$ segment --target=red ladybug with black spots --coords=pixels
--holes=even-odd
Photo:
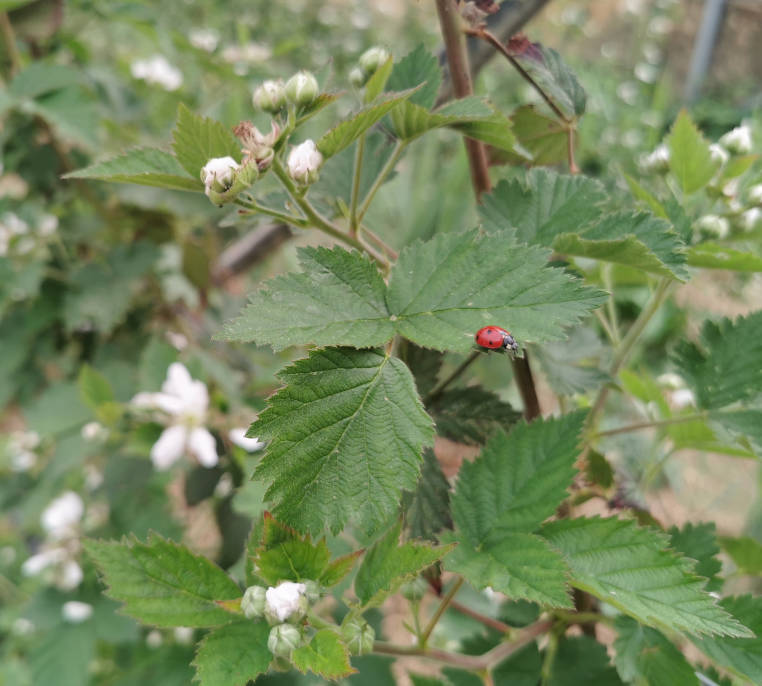
[[[476,334],[475,339],[477,344],[483,348],[492,349],[498,349],[502,348],[518,354],[519,347],[512,335],[506,330],[497,326],[487,326],[480,329]]]

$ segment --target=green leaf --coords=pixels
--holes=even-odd
[[[383,91],[394,67],[393,58],[390,56],[384,64],[380,66],[370,78],[365,85],[365,90],[363,99],[366,104],[370,103],[378,97]]]
[[[671,527],[668,531],[672,548],[686,557],[696,560],[695,573],[709,580],[705,587],[707,591],[719,591],[722,587],[723,581],[717,576],[722,567],[721,562],[715,557],[720,551],[717,541],[715,524],[711,522],[694,524],[688,521],[680,530],[675,526]]]
[[[192,178],[186,175],[184,170],[175,157],[168,153],[160,150],[144,148],[131,150],[121,155],[67,174],[62,178],[88,178],[116,182],[130,183],[186,191],[203,191],[203,185],[198,177]]]
[[[586,636],[568,637],[564,636],[559,642],[554,658],[550,677],[547,681],[547,686],[579,686],[583,684],[589,684],[593,686],[622,686],[622,682],[619,678],[615,669],[611,664],[605,647],[593,638]]]
[[[349,570],[354,563],[357,555],[351,555],[340,558],[334,563],[330,563],[330,551],[324,539],[313,545],[309,535],[301,536],[294,530],[276,521],[269,513],[265,513],[261,544],[257,549],[254,559],[258,577],[269,585],[274,586],[283,580],[300,581],[313,580],[327,586],[335,585]]]
[[[487,144],[498,150],[512,152],[516,145],[516,138],[512,131],[512,121],[498,110],[494,109],[489,117],[484,117],[463,119],[447,124],[447,127],[457,131],[467,137]]]
[[[89,683],[89,666],[95,656],[96,640],[91,621],[79,624],[59,624],[54,629],[45,631],[40,637],[30,643],[31,649],[28,657],[32,674],[33,684],[54,684],[58,686],[83,686]]]
[[[664,207],[654,195],[644,187],[638,183],[635,179],[627,174],[623,175],[633,196],[652,212],[657,216],[665,219],[669,219],[668,213]]]
[[[144,544],[134,538],[116,542],[88,540],[84,542],[85,550],[96,564],[109,588],[106,595],[124,603],[124,612],[144,623],[162,627],[188,626],[193,627],[211,627],[227,623],[234,617],[218,605],[217,601],[233,599],[242,596],[238,585],[222,570],[206,558],[192,554],[187,548],[152,534]]]
[[[692,668],[678,648],[673,644],[660,632],[649,627],[642,626],[629,617],[620,616],[616,620],[615,626],[619,636],[614,645],[616,650],[615,663],[620,676],[627,683],[642,683],[651,686],[699,686],[699,681]]]
[[[740,317],[734,321],[725,318],[716,323],[707,320],[703,326],[699,343],[683,342],[677,348],[675,358],[679,371],[695,392],[699,407],[709,409],[720,408],[735,402],[747,400],[757,395],[762,387],[762,310],[745,317]]]
[[[539,362],[553,391],[560,395],[571,395],[597,389],[611,379],[599,366],[607,351],[591,327],[579,327],[570,331],[565,341],[547,343],[541,346],[532,346],[531,356]]]
[[[351,674],[357,671],[350,665],[348,652],[337,633],[329,629],[324,629],[317,632],[309,643],[294,650],[291,660],[294,666],[303,673],[311,671],[327,679],[334,680]]]
[[[569,120],[581,116],[585,110],[587,96],[574,73],[555,50],[544,46],[538,43],[531,43],[525,38],[515,38],[509,42],[508,47],[513,57],[551,99]]]
[[[685,259],[682,242],[666,220],[644,212],[623,211],[606,215],[596,224],[586,230],[558,235],[552,245],[558,253],[595,259],[625,265],[645,272],[685,280],[689,277],[684,267]]]
[[[444,542],[458,542],[458,547],[444,559],[445,569],[462,575],[475,587],[481,589],[490,587],[512,598],[525,599],[555,607],[573,608],[567,584],[568,569],[560,555],[550,547],[546,541],[535,535],[523,533],[507,533],[499,537],[493,537],[481,544],[476,545],[456,531],[455,535],[447,534],[441,537]]]
[[[513,598],[520,598],[558,606],[571,606],[566,586],[566,567],[560,556],[541,539],[530,534],[541,522],[553,513],[565,495],[574,475],[574,462],[578,453],[577,444],[586,413],[578,412],[556,419],[538,420],[529,425],[519,425],[508,435],[499,432],[488,443],[480,456],[472,463],[463,463],[451,505],[459,547],[445,559],[446,568],[464,575],[472,584],[480,588],[489,585]]]
[[[752,253],[738,250],[714,242],[705,242],[689,247],[686,256],[687,264],[694,267],[729,270],[743,272],[762,272],[762,258]]]
[[[752,453],[758,457],[762,457],[762,410],[752,410],[738,409],[736,410],[711,412],[709,416],[711,426],[715,433],[728,438],[730,442],[734,442],[743,449],[750,447]],[[729,451],[726,454],[735,454],[730,445],[725,445],[723,452]],[[742,456],[748,456],[748,454],[741,453]]]
[[[406,493],[403,502],[403,509],[406,526],[409,530],[410,537],[436,541],[436,536],[441,530],[452,528],[452,521],[450,513],[450,485],[443,473],[435,454],[429,447],[423,450],[423,464],[418,485],[412,493]]]
[[[749,636],[749,631],[720,607],[710,595],[702,590],[705,581],[692,572],[692,563],[668,550],[668,537],[652,529],[638,527],[633,521],[595,517],[557,521],[545,525],[540,533],[563,555],[571,570],[571,584],[614,606],[643,624],[664,630],[698,634],[716,634],[734,636]]]
[[[87,364],[83,364],[80,370],[78,378],[78,384],[82,401],[94,411],[104,404],[114,401],[114,395],[113,390],[108,380],[100,373]]]
[[[727,597],[720,601],[721,606],[756,634],[754,638],[736,638],[718,637],[692,638],[693,643],[705,654],[717,663],[743,678],[747,678],[752,683],[757,684],[762,683],[762,598],[749,595]]]
[[[426,50],[423,45],[419,45],[411,52],[395,64],[391,75],[386,85],[387,91],[400,91],[424,84],[410,99],[411,103],[418,105],[428,110],[434,105],[442,80],[441,70],[436,57]]]
[[[719,540],[722,547],[731,558],[741,573],[758,576],[762,576],[762,544],[755,540],[749,537],[739,537],[735,538],[725,537],[721,537]]]
[[[393,268],[387,295],[388,308],[394,314],[398,333],[420,345],[436,349],[466,352],[472,349],[474,332],[489,323],[508,327],[519,341],[543,341],[562,337],[563,327],[573,323],[604,301],[605,293],[584,286],[561,270],[547,266],[548,252],[537,247],[514,245],[508,232],[485,236],[474,230],[460,234],[439,234],[426,243],[415,243],[405,248]]]
[[[16,75],[8,86],[8,94],[18,98],[35,98],[46,93],[81,84],[83,80],[83,75],[81,71],[66,66],[46,63],[40,61],[31,63]]]
[[[273,656],[267,648],[267,644],[270,628],[266,622],[256,622],[246,620],[231,623],[217,629],[208,634],[199,645],[193,664],[196,669],[196,680],[203,686],[245,686],[259,675],[267,671]]]
[[[417,395],[411,374],[402,362],[379,351],[341,348],[311,351],[309,358],[297,361],[277,375],[287,385],[268,400],[268,406],[251,429],[257,435],[272,439],[254,477],[272,481],[266,497],[277,502],[274,512],[278,518],[301,531],[317,533],[327,527],[338,533],[351,518],[369,532],[384,523],[397,508],[401,491],[413,488],[418,478],[422,446],[432,440],[433,429]]]
[[[510,118],[512,122],[512,132],[519,146],[531,155],[531,165],[536,166],[542,166],[558,164],[568,160],[568,134],[562,123],[557,118],[547,116],[538,111],[534,105],[525,105],[514,111]],[[499,154],[491,156],[491,162],[517,164],[525,163],[526,159],[521,154]]]
[[[422,397],[426,397],[433,389],[437,382],[437,377],[441,369],[444,357],[444,353],[418,346],[406,340],[400,350],[401,356],[413,374],[419,392]]]
[[[557,235],[564,233],[578,233],[581,228],[592,224],[601,216],[602,210],[598,207],[607,197],[604,187],[596,180],[580,175],[566,175],[543,169],[533,169],[526,175],[525,184],[516,179],[501,181],[490,194],[485,196],[479,210],[484,228],[488,231],[512,229],[517,240],[524,243],[551,246]]]
[[[497,395],[479,386],[464,387],[443,391],[428,408],[435,422],[437,434],[455,441],[472,445],[480,445],[486,442],[487,438],[499,428],[508,429],[521,418],[521,413],[513,409],[511,405],[502,401]]]
[[[338,344],[365,347],[382,344],[394,336],[394,326],[385,303],[385,283],[375,264],[365,256],[336,247],[332,249],[308,247],[298,250],[303,273],[282,275],[268,281],[262,289],[250,298],[250,302],[240,317],[227,324],[220,338],[242,342],[255,341],[260,344],[270,344],[276,351],[295,344],[333,345]]]
[[[611,488],[615,481],[615,476],[614,471],[611,465],[604,455],[594,450],[589,450],[585,472],[587,479],[592,483],[597,484],[606,489]]]
[[[451,550],[452,546],[433,546],[409,542],[400,544],[401,523],[398,523],[390,529],[388,533],[370,548],[365,554],[354,583],[355,592],[364,608],[381,604],[385,598],[392,594],[405,582],[440,559]]]
[[[713,177],[719,166],[718,162],[713,160],[710,152],[708,143],[701,134],[685,110],[681,110],[666,141],[670,151],[670,168],[684,193],[692,193],[704,187]]]
[[[173,134],[173,141],[172,146],[179,163],[191,177],[198,178],[202,169],[210,159],[230,156],[239,162],[241,158],[241,145],[232,134],[228,127],[217,121],[197,115],[189,110],[182,102],[178,108],[178,115],[176,124]]]
[[[317,148],[325,158],[329,158],[347,147],[388,113],[397,105],[408,98],[414,93],[416,89],[410,89],[399,92],[386,92],[375,101],[343,121],[324,134],[317,142]]]

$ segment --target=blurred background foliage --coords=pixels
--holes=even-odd
[[[316,239],[282,231],[237,263],[241,242],[268,223],[254,217],[242,221],[198,195],[132,186],[61,180],[61,175],[134,146],[166,146],[179,104],[232,126],[244,118],[267,125],[251,108],[252,88],[266,78],[287,77],[300,68],[312,69],[326,87],[351,93],[336,106],[344,114],[359,101],[346,76],[368,46],[383,43],[399,58],[421,43],[434,52],[441,50],[433,3],[405,2],[186,0],[181,2],[5,0],[3,26],[0,155],[0,631],[0,685],[189,684],[190,636],[141,630],[100,594],[93,569],[73,550],[85,573],[81,585],[62,591],[49,579],[22,575],[22,564],[45,543],[39,516],[54,498],[71,489],[86,502],[81,532],[112,538],[151,530],[182,539],[240,575],[250,519],[261,512],[262,488],[247,481],[257,457],[229,441],[226,430],[248,425],[277,385],[273,372],[304,352],[235,347],[212,342],[211,335],[243,306],[246,293],[266,276],[296,267],[295,247]],[[682,92],[703,4],[695,0],[552,1],[525,29],[531,37],[562,52],[589,94],[578,140],[578,161],[584,173],[598,178],[615,194],[627,190],[625,174],[640,174],[643,160],[665,136],[683,102]],[[681,442],[654,443],[648,435],[629,435],[611,449],[636,498],[667,524],[708,517],[724,535],[762,532],[755,463],[692,450],[667,463]],[[393,181],[382,188],[366,222],[395,248],[439,232],[469,228],[477,224],[460,137],[443,133],[413,144]],[[710,140],[745,121],[762,141],[762,57],[762,2],[731,1],[700,98],[690,106],[695,120]],[[159,390],[170,364],[178,359],[210,388],[210,416],[222,461],[213,470],[187,464],[182,473],[153,471],[147,455],[161,428],[153,423],[135,423],[125,405],[137,392]],[[668,370],[667,353],[706,318],[746,313],[762,295],[760,275],[714,271],[683,287],[647,330],[633,385],[641,403],[658,402],[654,378]],[[535,94],[503,63],[493,59],[480,72],[476,86],[506,112],[537,101]],[[621,269],[604,276],[616,285],[616,309],[622,322],[633,319],[648,293],[642,278]],[[485,385],[513,401],[508,366],[490,357],[473,368]],[[564,347],[546,351],[565,364],[582,348],[589,358],[606,354],[583,333]],[[92,621],[72,624],[60,610],[71,599],[93,605]],[[342,183],[347,166],[340,155],[322,171],[326,193]],[[390,683],[388,659],[363,657],[376,683]],[[305,136],[325,130],[336,111],[316,116]],[[315,683],[314,677],[265,677],[256,683]],[[760,229],[737,238],[759,254]],[[704,197],[695,215],[716,211],[717,198]],[[762,165],[752,158],[749,184],[762,182]],[[542,381],[544,408],[551,412],[556,398]],[[549,136],[549,160],[566,142]],[[495,177],[521,174],[521,168],[497,167]]]

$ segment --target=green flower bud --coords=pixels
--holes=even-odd
[[[341,627],[341,634],[344,639],[348,649],[352,655],[362,655],[372,652],[375,638],[375,631],[362,617],[352,619]]]
[[[403,597],[412,602],[419,600],[423,597],[428,589],[428,584],[426,580],[421,577],[416,577],[415,579],[402,585],[401,590]]]
[[[281,624],[273,627],[270,632],[267,643],[268,648],[274,656],[282,658],[289,658],[294,649],[300,646],[302,642],[302,635],[300,630],[296,627],[290,624]]]
[[[241,609],[246,617],[250,619],[257,619],[264,616],[266,601],[266,589],[261,586],[251,586],[247,588],[241,601]]]
[[[310,72],[304,71],[300,71],[288,80],[285,87],[285,91],[288,101],[297,106],[302,107],[310,105],[319,94],[319,86],[317,80]]]
[[[240,165],[231,157],[211,159],[202,169],[200,175],[205,187],[205,192],[213,204],[220,206],[233,201],[239,193],[249,187],[257,180],[259,173],[257,165],[254,161],[250,160]]]
[[[354,67],[349,73],[348,77],[350,82],[354,87],[358,88],[362,88],[365,84],[367,80],[367,76],[361,67]]]
[[[359,59],[359,64],[366,76],[370,76],[389,59],[390,55],[389,51],[385,48],[380,46],[374,46],[364,52]]]
[[[255,108],[271,113],[276,113],[280,111],[286,103],[286,95],[282,80],[267,80],[254,90],[252,101]]]

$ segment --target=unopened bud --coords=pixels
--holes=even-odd
[[[711,157],[712,161],[716,164],[721,168],[725,166],[729,160],[730,156],[728,152],[721,145],[717,144],[713,144],[709,146],[709,150]]]
[[[287,162],[288,170],[290,176],[293,180],[302,185],[307,185],[315,182],[318,177],[319,170],[323,162],[323,157],[312,140],[308,139],[293,149],[289,155]]]
[[[362,88],[366,83],[367,77],[363,69],[359,67],[354,67],[349,73],[348,77],[350,82],[354,87],[358,88]]]
[[[748,189],[747,197],[749,202],[756,205],[762,205],[762,184],[756,184]]]
[[[719,143],[725,147],[730,153],[739,155],[751,153],[752,147],[752,134],[749,126],[743,125],[733,129],[725,134],[721,137]]]
[[[642,156],[640,160],[640,166],[642,170],[647,173],[661,173],[665,172],[669,169],[670,155],[669,149],[666,145],[662,144],[649,154]]]
[[[266,604],[266,589],[261,586],[249,586],[246,590],[241,601],[241,609],[246,617],[250,619],[257,619],[264,616]]]
[[[743,212],[740,217],[741,225],[742,229],[747,232],[751,232],[758,228],[762,227],[762,210],[758,207],[753,207]]]
[[[419,600],[424,596],[428,588],[428,582],[421,577],[416,577],[416,578],[402,585],[401,590],[403,597],[412,602]]]
[[[211,202],[219,206],[234,201],[238,194],[249,187],[257,180],[259,173],[258,167],[254,160],[248,158],[241,166],[230,157],[218,158],[209,161],[202,170],[201,177],[205,185],[205,191]]]
[[[286,103],[286,95],[282,80],[267,80],[255,89],[252,97],[252,101],[255,108],[274,114],[280,111]]]
[[[348,649],[352,655],[361,655],[370,653],[373,649],[375,637],[375,631],[363,618],[355,618],[341,626],[341,633]]]
[[[280,624],[273,627],[270,632],[267,643],[268,648],[274,656],[282,658],[289,658],[294,649],[300,646],[302,642],[302,635],[300,630],[296,627],[290,624]]]
[[[319,94],[319,86],[316,78],[310,72],[304,71],[299,71],[286,82],[285,91],[288,101],[297,106],[302,107],[310,105]]]
[[[366,76],[370,76],[389,59],[390,55],[389,51],[385,48],[381,46],[374,46],[365,51],[359,58],[359,64]]]
[[[715,215],[709,214],[701,217],[697,220],[696,225],[700,232],[711,237],[719,238],[721,239],[727,237],[730,229],[728,219]]]
[[[314,604],[321,598],[322,594],[322,589],[320,585],[316,582],[312,580],[308,580],[304,582],[305,588],[304,595],[310,605]]]

